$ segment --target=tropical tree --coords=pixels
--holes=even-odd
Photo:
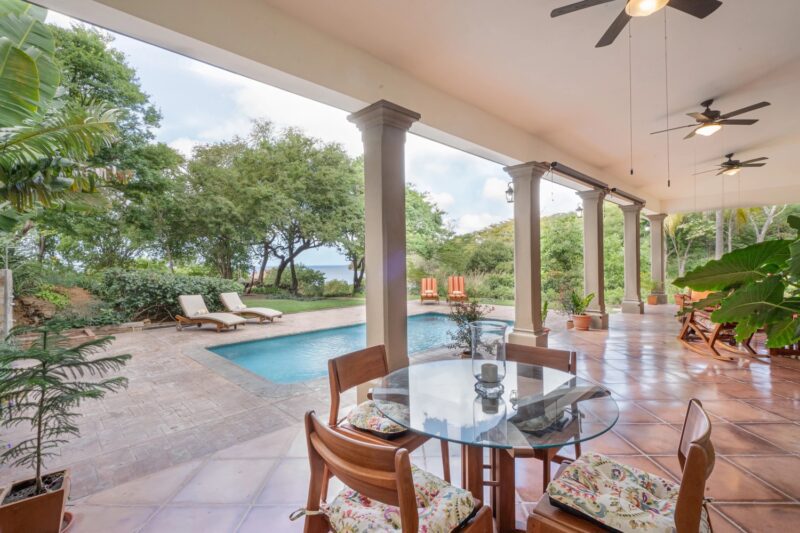
[[[678,275],[682,277],[685,273],[687,264],[692,246],[697,240],[708,236],[711,232],[711,225],[709,220],[701,214],[695,213],[683,214],[679,213],[668,216],[665,221],[665,232],[669,240],[670,248],[669,255],[673,255],[676,259]]]

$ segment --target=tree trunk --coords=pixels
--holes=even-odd
[[[715,259],[720,259],[724,253],[724,214],[722,208],[715,211]]]
[[[291,281],[290,291],[293,295],[297,295],[298,289],[298,281],[295,266],[294,257],[292,257],[289,263],[290,267]]]
[[[727,246],[727,251],[729,254],[732,250],[733,235],[735,227],[735,222],[736,212],[734,208],[730,213],[728,223]]]
[[[39,234],[38,251],[38,261],[40,264],[43,263],[46,254],[47,246],[47,240],[45,235]]]
[[[259,271],[258,280],[259,284],[264,284],[264,278],[267,264],[269,255],[269,245],[267,241],[265,241],[263,246],[262,259]]]
[[[363,256],[358,263],[358,271],[357,284],[354,284],[354,294],[361,290],[363,283],[364,276],[365,270],[365,259]]]
[[[280,287],[282,276],[288,264],[288,260],[281,257],[280,262],[276,270],[276,275],[274,283],[274,287]]]

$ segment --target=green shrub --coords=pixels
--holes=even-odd
[[[349,296],[353,294],[352,286],[348,283],[341,280],[335,279],[325,282],[324,289],[324,296],[329,297]]]
[[[73,311],[69,311],[57,315],[46,323],[49,325],[53,325],[61,329],[72,329],[122,324],[129,321],[127,316],[123,313],[105,304],[101,304],[93,308],[84,314]]]
[[[37,297],[53,304],[58,309],[62,309],[69,305],[70,301],[69,297],[61,292],[52,285],[46,284],[42,284],[34,294]]]
[[[177,296],[197,294],[202,295],[210,312],[223,309],[219,300],[219,294],[225,292],[240,292],[243,288],[240,283],[219,278],[182,275],[144,270],[127,271],[118,269],[109,269],[104,272],[99,294],[103,300],[112,304],[115,309],[134,320],[149,318],[153,320],[171,319],[181,311]]]
[[[287,299],[292,297],[288,290],[280,287],[276,287],[273,285],[259,285],[252,288],[252,293],[256,294],[260,294],[268,296],[279,299]]]

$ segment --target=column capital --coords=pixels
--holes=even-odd
[[[645,215],[648,220],[652,223],[656,223],[661,224],[668,215],[663,213],[658,213],[660,214],[655,214]]]
[[[550,168],[547,164],[540,162],[529,162],[505,167],[502,169],[514,179],[529,178],[540,178],[550,170]]]
[[[622,211],[628,213],[626,212],[640,213],[643,207],[642,205],[633,203],[635,204],[625,205],[619,205],[619,207]]]
[[[592,189],[585,191],[579,191],[575,193],[583,200],[602,200],[606,197],[606,192],[601,189]]]
[[[387,125],[392,126],[399,129],[408,130],[412,124],[421,118],[420,114],[386,100],[380,100],[362,109],[351,114],[347,117],[348,121],[354,123],[362,132],[373,127]]]

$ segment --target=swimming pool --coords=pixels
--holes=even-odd
[[[366,347],[366,324],[348,326],[246,342],[210,347],[209,350],[248,370],[273,382],[285,384],[315,379],[327,375],[327,361],[331,358]],[[439,313],[427,313],[408,317],[408,352],[413,353],[443,346],[451,342],[447,333],[455,328],[454,324],[446,315]]]

